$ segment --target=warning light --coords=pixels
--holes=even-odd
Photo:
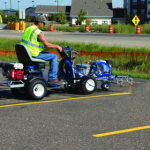
[[[123,85],[120,85],[120,87],[123,87]]]
[[[137,24],[137,17],[135,17],[135,24]]]
[[[129,86],[133,86],[132,82],[130,85],[129,83]]]

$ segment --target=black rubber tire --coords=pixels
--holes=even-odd
[[[107,91],[110,89],[110,85],[106,87],[106,85],[109,83],[105,83],[101,85],[102,90]]]
[[[65,83],[64,88],[69,92],[75,92],[79,87],[79,85],[73,86],[75,87],[70,87],[66,84]]]
[[[81,80],[80,85],[81,89],[84,94],[92,94],[96,89],[97,83],[95,79],[93,78],[88,77],[85,77]],[[87,83],[92,83],[93,81],[93,85],[94,87],[91,86]],[[84,79],[86,78],[86,80]]]
[[[28,85],[27,92],[30,98],[34,100],[41,100],[45,95],[47,91],[47,87],[44,81],[40,80],[35,80],[33,81]]]
[[[26,90],[23,86],[22,88],[11,88],[11,92],[16,96],[18,97],[22,97],[26,95]]]

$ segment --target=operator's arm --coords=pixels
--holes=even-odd
[[[61,52],[62,51],[62,47],[58,46],[60,45],[55,45],[48,42],[45,38],[43,34],[44,33],[40,33],[38,36],[38,39],[44,44],[46,48],[52,48],[57,49]]]

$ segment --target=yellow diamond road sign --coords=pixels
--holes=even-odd
[[[140,20],[136,14],[132,20],[132,22],[133,22],[136,27],[140,21]]]

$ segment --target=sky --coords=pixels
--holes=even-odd
[[[10,1],[12,5],[13,10],[14,9],[17,9],[18,11],[18,3],[19,5],[19,9],[26,9],[26,8],[38,5],[56,5],[55,2],[55,0],[0,0],[0,10],[2,10],[6,8],[8,8],[6,9],[10,8]],[[123,7],[123,0],[112,0],[113,8],[118,7]],[[71,6],[71,0],[62,0],[63,2],[63,6]],[[61,5],[61,3],[58,4]]]

